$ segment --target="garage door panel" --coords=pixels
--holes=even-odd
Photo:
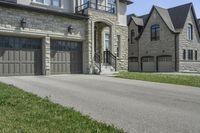
[[[80,43],[79,42],[61,41],[55,40],[51,40],[51,69],[54,69],[50,71],[54,74],[60,74],[77,73],[82,73],[82,47]],[[79,49],[76,48],[79,47]]]
[[[0,75],[3,75],[3,63],[0,63]]]
[[[144,57],[146,58],[142,58],[142,71],[147,72],[155,72],[155,65],[154,58],[152,57]]]
[[[173,67],[172,58],[171,56],[164,56],[162,57],[158,57],[158,71],[161,72],[172,72],[173,71]]]
[[[35,73],[40,74],[41,74],[42,70],[42,59],[41,40],[39,39],[22,38],[18,37],[12,37],[0,36],[0,61],[2,65],[0,69],[2,70],[1,76],[20,75],[34,75]]]
[[[4,63],[3,66],[3,73],[7,75],[8,75],[9,69],[9,64],[8,63]]]

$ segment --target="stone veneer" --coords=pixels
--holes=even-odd
[[[121,40],[120,41],[121,46],[120,47],[120,56],[121,57],[117,58],[117,70],[127,70],[128,68],[128,27],[126,26],[122,26],[118,25],[117,19],[117,15],[109,13],[106,13],[102,11],[98,11],[91,9],[89,9],[88,12],[87,12],[90,17],[88,25],[88,36],[89,62],[90,62],[89,66],[91,66],[90,71],[91,72],[92,72],[94,68],[93,69],[94,64],[93,60],[94,50],[94,28],[95,22],[101,22],[107,24],[111,29],[111,44],[112,44],[111,48],[111,52],[114,54],[116,54],[117,50],[117,35],[120,35]],[[92,36],[89,36],[90,35]]]
[[[179,36],[179,71],[182,72],[200,72],[200,39],[195,22],[194,20],[195,20],[191,10],[190,11],[187,18],[185,25],[182,31]],[[188,24],[192,24],[193,28],[193,40],[187,40],[187,28]],[[188,60],[188,50],[193,50],[193,58],[195,57],[195,53],[194,51],[197,50],[198,52],[198,54],[197,61],[193,60]],[[187,50],[186,51],[186,60],[183,60],[183,49]]]
[[[17,36],[24,37],[37,38],[41,38],[43,43],[42,45],[43,51],[43,74],[47,74],[46,75],[50,74],[50,39],[68,40],[73,41],[79,41],[83,43],[83,71],[84,73],[88,73],[89,66],[88,65],[88,61],[86,56],[88,51],[86,47],[87,46],[86,42],[87,42],[85,37],[86,35],[87,21],[86,19],[78,20],[80,19],[73,19],[63,16],[56,15],[52,15],[45,13],[41,13],[33,11],[26,10],[15,8],[17,9],[6,7],[0,6],[0,35]],[[20,26],[20,20],[25,17],[27,24],[27,25],[24,30]],[[72,34],[68,34],[67,29],[68,25],[72,25],[74,29],[74,31]]]
[[[53,15],[46,13],[41,13],[29,10],[16,8],[12,8],[0,6],[0,35],[17,36],[24,37],[37,38],[41,38],[42,42],[43,60],[43,75],[50,75],[50,40],[53,39],[66,40],[83,42],[83,73],[93,73],[94,65],[94,45],[93,47],[94,41],[94,24],[96,21],[105,23],[111,27],[111,31],[112,35],[111,40],[112,44],[112,52],[116,54],[117,45],[116,43],[117,35],[121,35],[121,44],[120,48],[121,54],[120,58],[118,58],[117,63],[118,70],[127,70],[128,66],[128,41],[127,43],[128,37],[128,27],[124,26],[117,25],[117,15],[112,14],[94,10],[88,10],[89,19],[73,19],[66,16]],[[28,25],[23,29],[20,27],[20,20],[24,17]],[[69,25],[73,26],[74,30],[72,34],[70,34],[66,31]]]
[[[160,16],[156,10],[155,9],[152,13],[151,17],[150,17],[148,22],[139,40],[139,63],[140,67],[139,67],[141,70],[141,61],[140,59],[145,56],[153,56],[155,61],[155,65],[153,65],[156,66],[156,57],[159,56],[164,55],[168,55],[172,56],[173,68],[174,72],[175,70],[175,34],[172,33],[167,26]],[[155,24],[159,24],[160,26],[160,40],[156,41],[151,41],[151,26]],[[155,71],[156,71],[156,67],[155,67]]]

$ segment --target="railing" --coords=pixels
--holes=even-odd
[[[101,71],[101,56],[99,54],[95,53],[94,58],[95,64],[99,70],[99,74]]]
[[[110,51],[106,50],[105,52],[104,50],[103,60],[105,64],[108,64],[114,67],[116,72],[117,70],[117,60],[116,56],[111,53]]]
[[[114,5],[108,6],[103,5],[89,1],[81,5],[76,7],[76,9],[75,9],[77,13],[83,13],[84,11],[85,10],[89,8],[90,8],[103,11],[108,12],[114,14],[115,14],[115,6]]]

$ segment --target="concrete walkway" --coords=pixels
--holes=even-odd
[[[50,100],[68,107],[73,107],[84,114],[86,114],[99,121],[103,121],[110,124],[113,124],[118,127],[123,129],[128,132],[133,133],[200,133],[200,88],[164,84],[131,80],[120,79],[109,77],[90,75],[62,75],[58,76],[41,76],[19,77],[1,77],[0,81],[5,83],[12,84],[27,91],[43,97],[50,96]]]

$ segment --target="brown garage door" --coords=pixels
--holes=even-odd
[[[0,36],[0,75],[3,76],[25,75],[40,75],[42,72],[42,61],[41,40],[39,39],[22,38],[18,37]]]
[[[78,74],[82,73],[82,44],[79,42],[66,41],[56,40],[51,40],[51,74]]]

